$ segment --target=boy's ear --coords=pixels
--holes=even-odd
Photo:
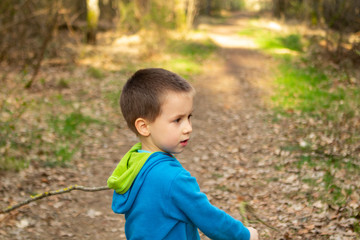
[[[148,127],[148,123],[145,119],[141,118],[139,118],[135,120],[135,126],[137,130],[140,135],[146,137],[150,135],[150,132]]]

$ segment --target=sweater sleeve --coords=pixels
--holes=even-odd
[[[240,221],[235,219],[223,211],[211,204],[205,194],[201,192],[198,184],[195,178],[191,176],[189,172],[183,170],[173,180],[169,194],[171,199],[174,204],[174,209],[170,210],[180,219],[183,218],[190,221],[202,231],[206,235],[212,239],[216,240],[220,240],[224,239],[229,240],[250,240],[250,232]]]

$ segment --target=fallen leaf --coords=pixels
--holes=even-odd
[[[87,213],[87,216],[91,217],[89,218],[94,218],[101,215],[103,214],[99,211],[97,211],[93,209],[89,209]]]
[[[17,227],[22,229],[28,227],[30,225],[30,221],[29,220],[24,218],[25,219],[22,219],[18,222],[16,224]]]

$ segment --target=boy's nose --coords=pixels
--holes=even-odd
[[[184,134],[190,134],[192,131],[192,125],[190,121],[187,121],[187,123],[185,127],[184,128],[184,132],[183,130]]]

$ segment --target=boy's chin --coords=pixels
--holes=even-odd
[[[184,151],[184,147],[183,149],[176,149],[168,150],[164,150],[164,152],[166,152],[170,154],[178,154],[183,152]]]

